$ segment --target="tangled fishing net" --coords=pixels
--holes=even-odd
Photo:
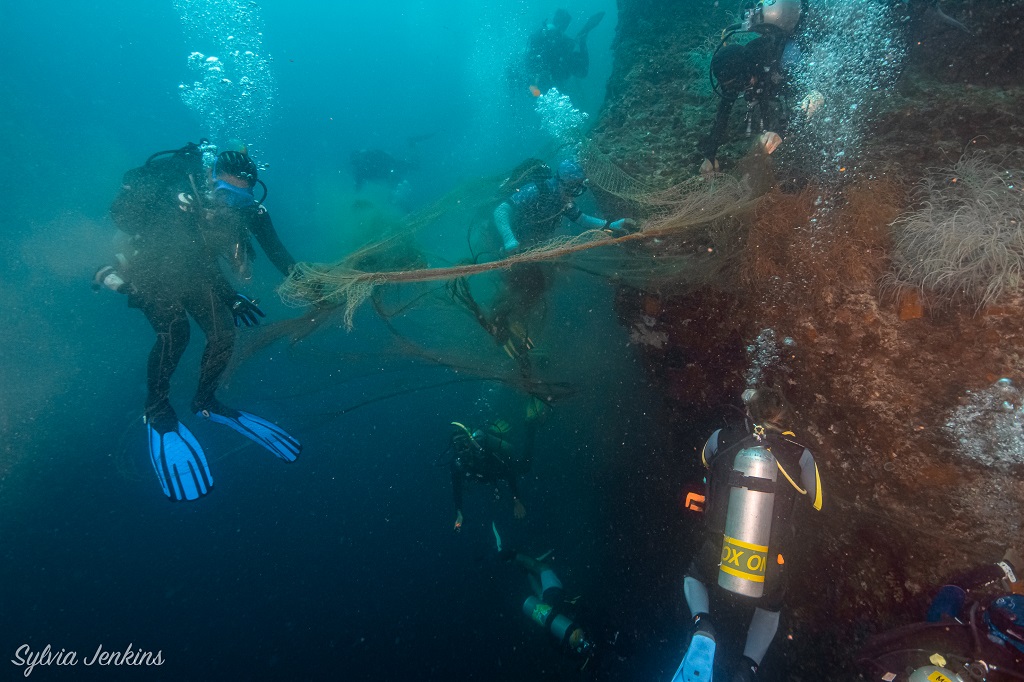
[[[356,310],[382,287],[455,280],[534,263],[567,262],[572,257],[596,249],[616,248],[614,263],[590,269],[596,274],[622,279],[623,273],[632,273],[631,283],[640,285],[645,271],[655,279],[665,279],[670,271],[682,277],[694,258],[693,250],[680,250],[678,240],[697,228],[706,228],[748,209],[753,199],[749,186],[731,176],[719,176],[712,180],[694,179],[666,188],[653,188],[629,176],[592,149],[581,156],[592,188],[633,208],[632,214],[643,217],[636,231],[618,237],[602,230],[588,230],[572,236],[560,236],[503,258],[483,260],[487,253],[475,244],[473,235],[487,230],[491,210],[507,197],[507,188],[518,185],[515,175],[500,182],[493,179],[467,184],[410,218],[402,228],[335,264],[300,263],[278,290],[283,301],[294,306],[314,305],[319,311],[341,309],[344,326],[351,328]],[[417,232],[441,222],[460,224],[460,218],[469,222],[470,254],[466,261],[438,267],[425,267],[422,260],[410,256],[409,245]],[[380,267],[366,268],[370,262]]]

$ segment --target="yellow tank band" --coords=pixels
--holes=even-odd
[[[739,540],[726,535],[724,538],[726,544],[734,545],[746,549],[758,552],[766,553],[769,547],[760,545]]]
[[[764,575],[758,575],[737,570],[725,565],[723,565],[719,568],[724,572],[734,576],[754,582],[763,583],[765,579]]]

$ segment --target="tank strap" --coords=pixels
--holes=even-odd
[[[784,468],[776,457],[776,461],[779,470],[790,484],[794,487],[793,488],[803,495],[807,494],[806,490],[800,487]]]
[[[776,486],[775,482],[768,479],[757,477],[750,477],[732,468],[729,473],[728,483],[729,487],[745,488],[754,492],[774,493]]]

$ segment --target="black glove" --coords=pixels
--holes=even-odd
[[[260,319],[266,316],[264,312],[258,307],[258,301],[249,298],[237,292],[231,301],[230,305],[236,327],[240,327],[243,323],[248,327],[256,326],[260,323]]]

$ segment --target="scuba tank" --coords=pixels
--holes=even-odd
[[[729,494],[718,582],[720,587],[734,593],[755,598],[763,596],[769,544],[774,513],[775,485],[778,473],[778,463],[768,448],[762,445],[743,448],[736,456],[728,480]]]
[[[570,634],[579,628],[570,618],[561,613],[555,614],[553,607],[542,601],[537,597],[532,595],[525,600],[523,607],[524,614],[543,628],[547,629],[560,645],[568,647],[568,639]]]
[[[954,672],[944,667],[940,667],[935,665],[928,665],[923,667],[918,668],[912,672],[908,678],[908,682],[964,682],[962,677]]]

